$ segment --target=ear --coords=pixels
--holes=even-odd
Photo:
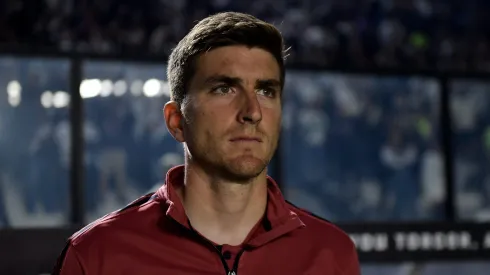
[[[165,104],[163,111],[166,124],[167,128],[172,136],[179,142],[185,142],[183,130],[183,116],[180,110],[178,103],[174,101],[170,101]]]

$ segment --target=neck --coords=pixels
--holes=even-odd
[[[262,219],[266,208],[267,200],[267,184],[266,171],[257,177],[251,180],[247,183],[237,183],[224,180],[211,175],[195,164],[188,162],[186,164],[185,181],[184,187],[177,191],[181,197],[186,213],[194,229],[208,239],[218,244],[238,245],[242,243],[256,224]]]

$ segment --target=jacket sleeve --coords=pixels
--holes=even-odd
[[[345,268],[345,272],[341,275],[361,275],[360,265],[359,263],[357,251],[355,245],[352,245],[352,248],[349,254],[349,258],[348,258],[346,267]]]
[[[78,255],[74,247],[69,242],[65,247],[58,259],[56,263],[52,275],[89,275],[85,272]]]

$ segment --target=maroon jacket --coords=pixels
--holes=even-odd
[[[165,185],[156,192],[140,198],[123,209],[108,215],[92,223],[72,236],[59,259],[55,268],[54,274],[65,275],[195,275],[222,275],[226,274],[251,275],[359,275],[360,271],[355,246],[347,234],[329,222],[316,217],[286,202],[275,182],[269,177],[268,182],[268,202],[266,214],[250,233],[245,242],[241,246],[215,245],[192,229],[186,216],[183,206],[176,193],[175,186],[183,184],[184,168],[180,166],[169,171]]]

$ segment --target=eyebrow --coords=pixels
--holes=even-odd
[[[225,75],[214,75],[207,78],[206,77],[205,83],[209,85],[220,83],[224,83],[230,85],[230,86],[243,84],[243,80],[240,78],[236,77],[232,77]],[[279,80],[275,79],[258,79],[256,82],[255,86],[258,88],[264,88],[273,87],[277,88],[281,87],[281,83]]]
[[[257,88],[275,88],[279,89],[281,86],[281,82],[276,79],[260,79],[256,81],[256,84]]]
[[[224,75],[213,75],[205,79],[205,83],[208,84],[212,84],[223,83],[231,85],[234,85],[243,83],[243,80],[240,78],[236,77],[232,77]]]

